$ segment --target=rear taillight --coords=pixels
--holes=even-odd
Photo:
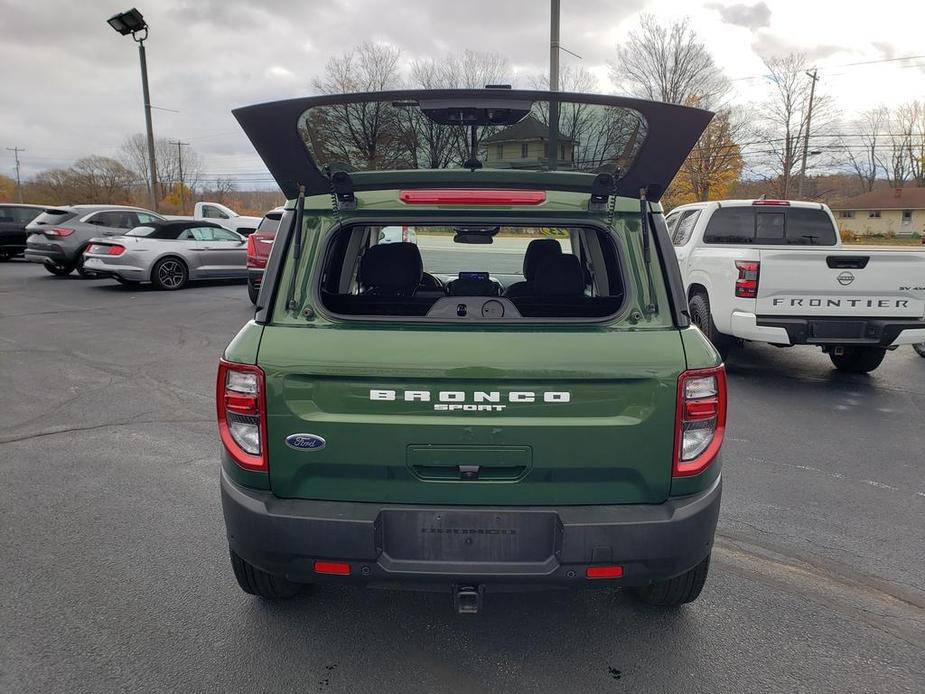
[[[681,477],[695,475],[704,471],[715,458],[720,449],[725,433],[727,393],[724,366],[714,368],[684,371],[678,379],[678,388],[676,423],[677,430],[675,448],[673,477]]]
[[[248,235],[246,242],[246,258],[248,263],[252,263],[256,256],[256,240],[253,235]]]
[[[91,254],[97,255],[120,256],[126,251],[125,247],[117,245],[97,244],[92,244],[83,252],[88,255]]]
[[[268,472],[268,463],[266,447],[265,377],[260,367],[227,362],[221,359],[218,371],[216,400],[220,436],[225,449],[237,465],[247,470]]]
[[[53,227],[51,228],[40,231],[46,236],[53,237],[66,237],[71,235],[74,233],[74,229],[63,227]]]
[[[738,277],[735,283],[735,296],[741,298],[757,298],[760,269],[760,262],[754,261],[735,261],[735,265],[738,271]]]
[[[538,205],[546,201],[546,191],[514,190],[443,189],[423,190],[409,190],[401,191],[399,197],[402,202],[406,204],[439,205]]]

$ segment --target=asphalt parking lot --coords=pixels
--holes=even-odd
[[[242,283],[218,283],[167,293],[101,281],[53,277],[34,265],[16,262],[0,264],[0,520],[0,692],[153,691],[458,692],[922,692],[925,670],[925,360],[904,346],[869,377],[837,374],[817,349],[750,346],[729,362],[731,409],[725,456],[725,491],[713,567],[701,600],[674,613],[644,608],[619,593],[534,593],[496,598],[475,618],[452,613],[449,596],[324,587],[288,603],[268,604],[241,593],[230,574],[219,501],[213,384],[217,358],[252,310]]]

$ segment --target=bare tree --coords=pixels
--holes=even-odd
[[[925,103],[913,101],[902,105],[896,111],[896,125],[903,144],[910,178],[915,184],[920,186],[925,185]]]
[[[776,189],[775,194],[784,199],[791,197],[792,188],[800,163],[806,136],[811,82],[806,73],[808,66],[805,56],[799,52],[782,57],[766,59],[765,63],[771,88],[771,96],[761,109],[762,117],[758,137],[765,147],[765,168]],[[813,104],[811,137],[823,135],[831,129],[834,119],[832,99],[821,91],[817,85]]]
[[[56,204],[69,203],[125,203],[131,201],[133,189],[137,183],[138,175],[114,159],[94,155],[77,160],[72,166],[66,169],[54,169],[43,172],[34,177],[31,187],[44,199]]]
[[[413,86],[427,89],[482,88],[490,84],[502,84],[511,83],[512,73],[508,60],[500,54],[489,52],[480,52],[467,49],[461,53],[435,58],[418,59],[411,62],[410,79]]]
[[[854,125],[858,135],[858,143],[842,140],[842,145],[846,154],[850,168],[857,177],[864,192],[872,192],[881,164],[881,156],[884,145],[883,140],[886,129],[889,125],[889,110],[885,107],[881,106],[864,112]]]
[[[158,178],[162,192],[168,192],[180,182],[180,165],[179,154],[176,145],[171,144],[169,138],[156,138],[155,143],[155,156]],[[136,133],[126,138],[120,149],[120,161],[128,168],[138,173],[142,183],[150,180],[147,147],[147,140],[144,134]],[[183,149],[182,158],[183,184],[194,191],[198,186],[202,175],[203,167],[202,158],[195,150],[188,146]]]
[[[650,14],[642,14],[638,28],[630,32],[627,41],[617,49],[616,59],[609,63],[611,80],[622,87],[629,94],[668,103],[686,104],[694,97],[707,108],[713,108],[723,100],[731,86],[686,18],[663,24]]]

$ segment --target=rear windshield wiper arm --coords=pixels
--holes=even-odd
[[[298,262],[301,258],[305,195],[305,186],[300,184],[295,213],[290,224],[288,235],[292,237],[294,232],[292,257],[293,265],[291,272],[289,285],[286,297],[285,305],[289,311],[294,313],[297,309],[294,298],[295,291],[296,277],[298,270]]]

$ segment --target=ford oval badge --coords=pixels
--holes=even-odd
[[[314,451],[323,449],[326,445],[325,439],[317,435],[306,433],[299,433],[287,436],[285,440],[287,446],[297,450],[305,450]]]

